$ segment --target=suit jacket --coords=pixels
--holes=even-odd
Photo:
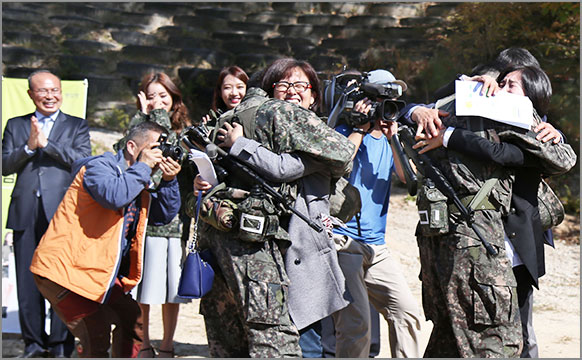
[[[31,206],[34,202],[38,189],[40,189],[42,204],[49,223],[73,178],[70,172],[72,163],[76,160],[91,155],[91,148],[88,124],[86,120],[65,114],[61,110],[49,135],[47,147],[38,149],[34,155],[28,155],[24,149],[30,134],[30,120],[33,113],[8,120],[2,141],[2,176],[18,173],[10,204],[6,227],[17,231],[32,225]]]
[[[515,168],[515,179],[512,190],[511,206],[509,213],[504,219],[504,226],[505,232],[529,273],[531,284],[538,287],[538,278],[545,274],[544,248],[544,241],[538,207],[537,192],[541,177],[541,171],[536,165],[535,160],[525,154],[518,146],[507,143],[493,143],[465,129],[455,129],[448,142],[448,148],[471,155],[480,160],[491,161],[501,165]]]

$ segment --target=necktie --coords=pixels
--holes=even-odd
[[[47,139],[50,133],[50,126],[51,118],[49,117],[43,117],[41,120],[42,130],[46,138],[47,136]]]

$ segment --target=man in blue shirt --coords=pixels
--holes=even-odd
[[[403,173],[399,163],[394,159],[388,139],[397,131],[397,122],[378,119],[373,124],[368,123],[355,127],[340,125],[335,129],[349,138],[356,146],[353,163],[353,169],[348,180],[359,190],[362,202],[361,213],[350,220],[345,228],[336,228],[334,236],[340,264],[344,273],[349,290],[354,300],[349,306],[333,314],[336,331],[336,357],[365,358],[369,356],[371,332],[370,327],[370,302],[384,317],[388,323],[390,331],[390,342],[392,357],[419,357],[420,312],[417,304],[396,261],[392,259],[385,241],[386,223],[389,201],[392,171],[396,171],[400,179],[404,181]],[[399,85],[406,91],[406,84],[397,79],[387,70],[375,70],[370,72],[368,78],[371,83],[384,84],[390,83]],[[357,103],[354,110],[364,113],[369,112],[373,101],[366,100]]]

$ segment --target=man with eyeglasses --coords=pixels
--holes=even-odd
[[[40,240],[72,180],[70,172],[72,163],[76,160],[91,155],[89,128],[86,120],[65,114],[59,110],[62,103],[61,81],[57,76],[45,70],[37,70],[28,77],[29,88],[28,95],[37,107],[34,113],[9,119],[6,125],[2,142],[2,176],[17,173],[17,180],[12,195],[6,226],[14,231],[14,245],[19,313],[21,332],[25,345],[23,357],[70,357],[74,347],[74,338],[51,308],[50,334],[45,333],[45,300],[38,290],[29,269],[34,251]]]

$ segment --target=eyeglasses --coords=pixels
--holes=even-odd
[[[42,89],[34,90],[34,92],[42,96],[45,96],[49,94],[54,94],[54,95],[62,93],[60,88],[47,89],[41,88]]]
[[[292,83],[285,81],[280,81],[273,84],[273,88],[278,91],[282,92],[286,92],[291,87],[293,87],[297,93],[301,93],[307,90],[312,88],[312,85],[308,82],[303,81],[299,81]]]

